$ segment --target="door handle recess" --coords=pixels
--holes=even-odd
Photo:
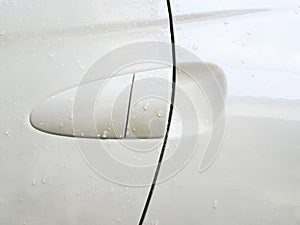
[[[164,136],[167,124],[167,117],[169,110],[172,86],[172,79],[171,68],[163,68],[139,72],[116,76],[109,79],[95,81],[63,91],[43,101],[34,108],[30,116],[30,121],[33,127],[41,131],[52,134],[75,137],[111,139],[139,139],[160,138]],[[225,98],[227,94],[227,86],[224,72],[216,65],[209,63],[185,63],[181,65],[178,64],[179,68],[200,69],[199,76],[203,73],[214,74]],[[183,77],[177,82],[185,81],[185,88],[190,88],[192,84],[186,81],[190,80]],[[212,84],[204,79],[202,83],[208,87]],[[177,76],[187,76],[183,73],[178,73]],[[83,93],[79,99],[77,93]],[[96,92],[97,98],[91,98]],[[75,100],[78,107],[74,108]]]
[[[41,131],[52,134],[73,137],[96,138],[111,139],[132,138],[159,138],[164,136],[166,125],[166,119],[168,112],[171,89],[170,83],[171,75],[171,71],[168,67],[164,69],[160,69],[117,76],[109,79],[95,81],[63,91],[43,101],[36,106],[31,113],[30,117],[30,121],[33,127]],[[98,93],[95,103],[90,101],[92,93]],[[74,111],[73,105],[79,98],[79,107]],[[84,97],[76,98],[80,87],[80,93],[84,93]]]

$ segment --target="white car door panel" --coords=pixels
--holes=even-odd
[[[53,1],[0,1],[0,119],[0,224],[66,225],[87,224],[162,224],[167,225],[230,224],[288,224],[295,225],[300,223],[300,164],[299,137],[300,133],[299,82],[299,2],[292,0],[275,2],[270,0],[237,2],[233,0],[194,1],[170,0],[171,12],[166,1],[119,1],[99,0]],[[172,33],[176,42],[172,46]]]
[[[286,2],[280,1],[275,3],[267,1],[259,2],[209,1],[193,1],[188,4],[184,1],[176,0],[173,4],[176,16],[182,13],[196,13],[200,8],[204,11],[215,11],[219,10],[219,14],[207,21],[184,24],[175,23],[175,38],[177,44],[190,50],[202,60],[216,63],[224,72],[227,80],[226,119],[226,126],[224,139],[215,162],[208,169],[203,171],[199,167],[205,151],[213,123],[208,123],[208,128],[201,135],[193,155],[185,166],[173,177],[157,186],[148,210],[147,224],[155,223],[160,224],[293,224],[299,224],[300,201],[299,184],[300,159],[299,150],[299,77],[299,46],[296,40],[300,34],[295,30],[299,25],[297,4],[293,1]],[[234,9],[255,9],[254,11],[239,15],[222,18],[221,14]],[[163,174],[170,169],[163,164],[159,174]],[[183,141],[191,137],[182,136]],[[196,102],[196,97],[190,100]],[[177,123],[175,117],[172,122]]]
[[[130,149],[136,148],[135,139],[122,140],[107,138],[101,139],[84,137],[90,130],[83,121],[83,138],[67,137],[73,129],[68,125],[72,117],[69,113],[68,103],[74,94],[74,88],[79,86],[92,65],[108,53],[121,46],[136,42],[155,41],[169,43],[168,23],[165,2],[133,1],[129,3],[122,1],[79,1],[73,2],[49,1],[41,2],[33,1],[1,2],[0,17],[0,53],[1,93],[1,144],[0,169],[1,173],[0,196],[0,224],[137,224],[142,210],[149,187],[144,184],[151,183],[158,155],[156,150],[147,155]],[[128,87],[132,80],[117,75],[115,79],[125,79],[112,89],[107,83],[107,88],[115,92]],[[157,138],[144,140],[148,147],[159,148],[162,137],[161,130]],[[119,96],[122,118],[127,118],[127,100],[121,101],[124,96]],[[106,137],[125,135],[125,124],[121,124],[115,134],[107,134]],[[100,78],[108,78],[111,74],[100,74],[104,71],[99,70]],[[99,133],[103,134],[103,124],[99,123]],[[29,118],[32,112],[32,123],[38,130],[31,126]],[[137,167],[142,168],[140,172],[133,173]],[[101,115],[96,114],[102,123]],[[100,106],[98,114],[103,110]],[[153,27],[152,21],[157,21]],[[155,49],[158,53],[161,49]],[[106,122],[110,122],[107,116]],[[96,133],[90,133],[89,137]]]

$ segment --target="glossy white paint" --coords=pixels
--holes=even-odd
[[[178,9],[177,14],[195,12],[203,6],[202,10],[219,8],[226,9],[249,7],[253,8],[258,7],[269,9],[264,12],[236,17],[231,17],[210,21],[198,22],[185,25],[177,24],[176,29],[177,43],[189,49],[204,60],[211,61],[215,63],[223,69],[226,75],[228,90],[228,98],[226,104],[226,134],[220,154],[213,166],[203,173],[199,172],[199,163],[203,154],[202,147],[209,138],[203,134],[198,150],[184,169],[173,178],[166,182],[158,185],[149,211],[147,225],[156,220],[161,224],[296,224],[300,223],[300,204],[299,179],[300,175],[299,118],[300,97],[299,90],[299,54],[300,50],[298,45],[299,33],[296,28],[299,24],[299,4],[295,2],[241,1],[193,1],[192,7],[184,1],[176,1]],[[167,169],[162,166],[162,172]]]
[[[300,224],[300,205],[299,104],[300,97],[298,88],[299,76],[299,10],[297,1],[190,1],[173,1],[175,17],[209,11],[257,8],[269,9],[265,12],[215,19],[200,22],[204,17],[176,23],[176,43],[190,50],[203,60],[217,64],[226,73],[228,98],[226,105],[227,131],[219,157],[212,167],[204,173],[198,173],[203,147],[208,142],[211,125],[199,120],[201,138],[196,152],[181,172],[157,187],[148,214],[146,224],[277,224]],[[167,24],[153,25],[150,21],[167,17],[164,2],[142,2],[82,1],[70,2],[50,1],[2,2],[0,25],[1,120],[0,183],[0,224],[137,224],[149,187],[127,187],[113,183],[94,174],[81,157],[74,139],[45,134],[32,128],[28,120],[31,110],[40,102],[57,93],[77,85],[89,67],[100,57],[115,48],[131,42],[150,40],[169,41]],[[146,154],[139,152],[125,152],[122,144],[112,141],[102,140],[112,155],[131,165],[142,166],[156,162],[158,155],[156,151]],[[205,99],[190,88],[185,89],[187,81],[179,78],[179,85],[187,91],[197,110],[199,117],[206,119],[209,113]],[[166,160],[171,156],[178,140],[178,128],[182,122],[178,117],[174,119]],[[125,144],[146,146],[155,144],[143,141],[127,140]],[[118,22],[127,20],[129,15],[131,19],[126,25],[118,26]],[[151,181],[152,171],[144,175]],[[81,140],[92,145],[95,140]],[[131,27],[135,20],[140,26]],[[132,173],[123,179],[131,179]],[[164,175],[165,167],[160,173]]]

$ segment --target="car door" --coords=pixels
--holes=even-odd
[[[152,182],[162,142],[164,139],[170,99],[170,67],[171,58],[170,37],[167,7],[165,1],[41,1],[33,1],[1,2],[0,16],[1,124],[1,148],[0,221],[4,224],[137,224]]]
[[[186,93],[188,101],[194,103],[194,109],[199,115],[194,122],[199,124],[194,130],[182,129],[181,141],[176,142],[172,151],[185,151],[191,157],[186,157],[186,163],[172,176],[157,185],[147,212],[146,224],[299,224],[299,164],[299,82],[299,46],[297,42],[300,33],[294,29],[299,26],[298,3],[294,1],[283,2],[259,1],[244,2],[226,1],[189,1],[172,1],[175,24],[175,43],[199,57],[207,66],[198,76],[217,75],[221,73],[224,86],[224,117],[226,124],[223,138],[214,139],[213,129],[217,122],[204,111],[209,110],[215,112],[204,103],[208,101],[212,107],[222,102],[215,99],[202,98],[201,94],[193,96],[198,90],[189,88],[181,89]],[[182,116],[181,120],[173,117],[172,124],[188,124],[190,116]],[[219,89],[207,82],[200,86],[209,98],[209,90]],[[163,164],[160,172],[162,176],[169,174],[170,166]],[[193,21],[180,23],[178,18],[189,18],[185,15],[193,15]],[[209,68],[217,66],[222,69],[223,73]],[[212,140],[216,142],[214,148],[209,148]],[[170,158],[169,163],[176,163],[178,160]],[[185,82],[179,80],[179,90]],[[195,139],[200,140],[195,144],[189,145]],[[175,140],[170,134],[169,141]],[[176,133],[176,128],[169,131]],[[182,146],[185,140],[189,141]],[[196,83],[197,79],[191,82]]]

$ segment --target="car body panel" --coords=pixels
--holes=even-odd
[[[299,178],[300,174],[299,135],[299,36],[299,10],[297,1],[251,1],[246,2],[226,1],[182,1],[174,0],[172,4],[175,29],[176,44],[187,49],[203,61],[214,63],[224,71],[227,80],[226,121],[226,135],[218,158],[207,171],[199,173],[199,164],[209,139],[212,123],[200,120],[199,133],[201,138],[193,155],[180,171],[157,185],[147,215],[146,224],[300,224]],[[169,26],[165,1],[48,1],[0,1],[0,72],[1,76],[0,103],[1,122],[0,175],[0,224],[137,224],[150,186],[133,187],[115,182],[95,171],[78,149],[78,140],[44,133],[33,128],[28,119],[33,108],[45,99],[70,88],[78,86],[89,68],[100,58],[115,49],[127,44],[145,41],[156,41],[170,43]],[[157,162],[159,151],[154,151],[148,154],[122,151],[125,147],[116,140],[102,140],[104,144],[117,159],[130,165],[141,166]],[[204,95],[197,95],[187,87],[191,101],[195,104],[200,119],[209,116],[208,106]],[[180,134],[180,116],[175,112],[172,123],[169,141],[170,150],[176,149]],[[145,141],[127,140],[126,144],[139,147],[148,146]],[[98,140],[80,139],[80,143],[90,146],[97,146]],[[154,166],[141,180],[151,182],[154,171]],[[179,78],[179,86],[185,91],[187,81]],[[121,181],[139,179],[128,173]],[[166,160],[173,155],[172,151],[166,151]],[[161,177],[165,173],[162,165]],[[150,146],[157,143],[154,139]],[[187,140],[191,136],[182,136]]]

